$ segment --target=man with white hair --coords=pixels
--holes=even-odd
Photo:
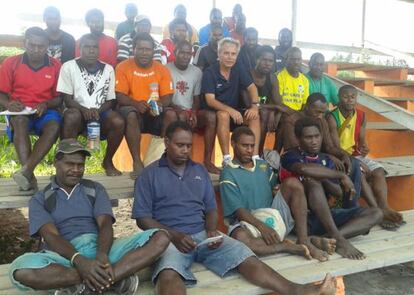
[[[231,157],[229,153],[230,131],[236,127],[242,125],[246,125],[250,127],[255,135],[255,140],[254,157],[258,157],[258,145],[260,137],[260,123],[258,111],[258,105],[259,101],[257,89],[253,82],[252,78],[242,64],[236,63],[238,54],[240,50],[240,43],[236,40],[229,38],[223,38],[218,45],[218,62],[207,68],[203,74],[201,93],[205,95],[205,108],[215,113],[217,122],[217,134],[219,142],[223,155],[223,166],[227,165],[231,161]],[[241,94],[242,90],[246,90],[249,99],[241,99]]]

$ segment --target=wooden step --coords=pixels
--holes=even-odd
[[[367,126],[366,127],[367,129],[376,130],[408,130],[407,128],[397,123],[393,122],[367,122]]]
[[[358,83],[366,82],[371,80],[374,84],[374,86],[400,86],[413,87],[414,85],[414,81],[408,80],[396,80],[390,79],[372,78],[368,78],[356,77],[352,78],[348,77],[341,77],[339,78],[343,80],[358,87]]]
[[[322,263],[312,260],[306,260],[300,257],[283,254],[262,257],[261,260],[287,278],[298,283],[308,283],[321,280],[328,273],[339,276],[360,272],[414,260],[414,220],[414,210],[402,212],[407,224],[395,232],[386,231],[378,227],[374,227],[368,235],[352,238],[351,242],[366,255],[366,259],[358,261],[342,258],[337,254],[331,255],[329,261]],[[244,294],[248,295],[265,293],[269,291],[249,283],[237,273],[227,276],[223,279],[214,274],[201,265],[196,263],[191,268],[198,281],[197,285],[187,290],[189,295],[195,294],[200,295],[208,294],[223,295]],[[22,293],[13,288],[8,277],[8,265],[0,265],[0,294],[16,295],[21,294],[46,294],[46,292],[32,292]],[[136,294],[145,295],[154,294],[154,288],[150,281],[151,269],[145,269],[138,273],[140,278],[140,286]]]

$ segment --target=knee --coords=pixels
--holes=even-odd
[[[43,128],[42,135],[45,134],[52,137],[57,137],[59,134],[60,128],[60,124],[56,121],[52,120],[54,121],[49,121]]]
[[[383,218],[383,211],[379,208],[367,208],[367,213],[371,218],[372,222],[372,226],[373,226],[382,222]]]
[[[13,274],[13,278],[20,283],[26,286],[32,286],[36,285],[36,280],[37,274],[36,276],[35,270],[31,269],[17,269]]]
[[[238,228],[237,228],[231,233],[231,237],[237,240],[242,242],[248,246],[250,246],[249,245],[251,241],[251,237],[249,233],[244,229],[240,227]]]
[[[165,251],[168,246],[170,242],[170,238],[167,232],[163,230],[160,230],[154,234],[151,238],[151,242],[152,241],[154,245],[152,246],[155,253],[161,254]]]
[[[79,124],[80,121],[81,123],[82,117],[82,116],[79,110],[74,108],[70,108],[65,111],[63,116],[64,124],[67,125]]]
[[[125,127],[125,122],[121,116],[119,115],[113,115],[110,120],[110,124],[113,129],[119,131],[123,131]]]
[[[216,113],[217,121],[221,123],[219,124],[225,123],[229,123],[230,121],[230,116],[228,112],[224,111],[219,111]]]
[[[376,178],[385,178],[386,174],[383,168],[378,168],[376,169],[371,172],[373,177]]]
[[[139,116],[137,112],[134,112],[132,111],[128,113],[126,117],[126,125],[138,128],[138,116]]]
[[[29,121],[27,116],[12,116],[10,120],[11,124],[15,129],[18,128],[27,128],[28,124]]]
[[[178,118],[177,113],[173,110],[166,110],[164,113],[164,121],[166,121],[170,122],[178,120]]]
[[[283,181],[282,188],[283,190],[283,187],[292,193],[294,193],[293,196],[300,194],[303,194],[304,196],[304,188],[302,184],[297,178],[291,177],[289,178],[288,178]],[[283,191],[282,192],[283,194]]]
[[[171,269],[163,269],[158,276],[157,283],[159,283],[163,285],[164,286],[173,286],[177,284],[178,283],[182,283],[182,280],[180,275],[175,271]]]

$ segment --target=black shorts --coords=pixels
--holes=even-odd
[[[135,112],[139,121],[139,123],[138,121],[140,127],[141,133],[146,133],[151,134],[156,136],[160,136],[161,134],[163,119],[163,113],[157,116],[153,116],[148,112],[144,114],[139,114],[138,116],[138,110],[135,108],[131,106],[122,106],[117,110],[124,119],[126,120],[129,113],[131,112]]]

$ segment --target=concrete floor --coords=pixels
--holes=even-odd
[[[345,276],[344,281],[345,285],[346,295],[414,295],[414,270],[402,265],[397,265],[389,267],[356,274]]]

